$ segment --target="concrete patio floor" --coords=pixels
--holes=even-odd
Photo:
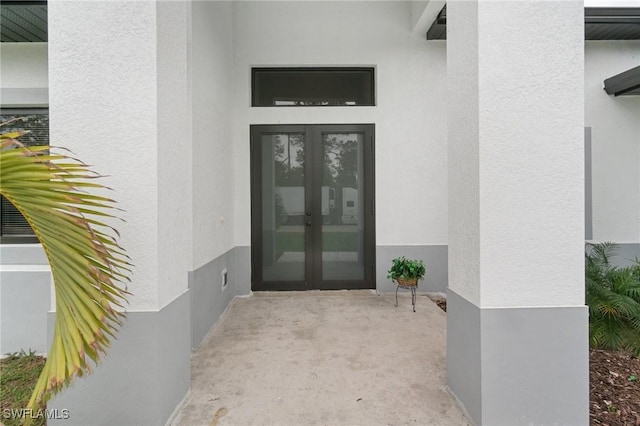
[[[446,315],[425,296],[418,296],[416,313],[412,312],[410,296],[401,294],[399,307],[395,307],[394,295],[378,295],[369,291],[254,293],[252,297],[236,298],[192,357],[192,375],[191,392],[172,424],[182,426],[211,425],[271,425],[284,426],[323,425],[468,425],[467,420],[446,387]]]

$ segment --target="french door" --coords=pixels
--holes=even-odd
[[[252,286],[252,290],[360,289],[375,288],[374,275],[375,244],[374,237],[374,125],[251,125]]]

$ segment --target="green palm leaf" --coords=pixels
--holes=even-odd
[[[640,357],[640,262],[624,268],[617,267],[610,262],[617,249],[616,245],[612,243],[589,244],[589,249],[586,255],[586,301],[589,307],[589,315],[590,345],[595,348],[603,348],[615,350],[625,349]]]
[[[98,176],[83,163],[61,154],[50,153],[48,146],[26,147],[16,140],[22,132],[2,133],[0,140],[0,193],[20,211],[31,226],[42,245],[49,261],[55,286],[56,312],[53,340],[46,363],[31,397],[28,408],[38,409],[54,394],[62,389],[74,378],[90,371],[90,360],[98,362],[124,315],[122,308],[129,293],[122,284],[128,282],[131,265],[127,256],[116,240],[117,232],[101,220],[114,218],[114,201],[104,196],[86,193],[85,190],[103,190],[103,186],[91,180]]]

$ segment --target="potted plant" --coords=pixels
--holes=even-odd
[[[417,286],[418,280],[423,279],[426,272],[426,269],[422,260],[407,259],[407,258],[403,256],[398,258],[393,259],[391,268],[389,269],[387,279],[388,277],[402,286]]]

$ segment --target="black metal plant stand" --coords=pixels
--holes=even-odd
[[[415,312],[416,299],[417,283],[414,285],[405,285],[401,284],[397,281],[393,280],[395,281],[397,285],[396,292],[396,300],[395,307],[398,307],[398,292],[399,288],[408,289],[412,290],[411,291],[412,301],[413,312]]]

